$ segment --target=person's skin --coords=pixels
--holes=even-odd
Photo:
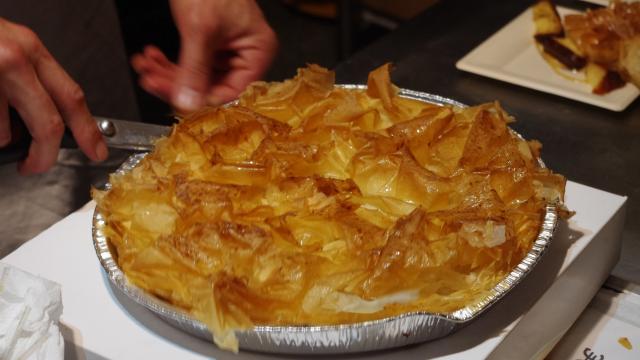
[[[108,156],[108,150],[87,107],[82,89],[69,76],[50,54],[35,33],[29,29],[0,18],[0,148],[11,144],[12,138],[8,107],[12,106],[19,113],[32,137],[32,141],[27,158],[18,164],[18,169],[21,174],[25,175],[45,172],[55,164],[65,124],[70,128],[80,148],[91,160],[102,161]]]
[[[181,38],[181,45],[178,63],[174,65],[156,46],[147,46],[141,54],[135,55],[132,59],[132,65],[139,74],[140,85],[147,91],[170,103],[179,111],[193,111],[204,105],[218,105],[234,99],[251,82],[260,79],[271,63],[277,50],[277,38],[265,20],[261,11],[254,0],[170,0],[171,10]]]
[[[170,103],[179,111],[193,111],[206,104],[217,105],[233,99],[251,82],[260,78],[271,64],[277,48],[276,36],[265,20],[254,0],[171,0],[171,9],[182,41],[178,64],[171,63],[158,48],[149,45],[143,53],[133,57],[132,65],[140,75],[140,84],[147,91]],[[34,32],[27,28],[0,18],[0,148],[12,143],[8,106],[14,107],[22,117],[33,139],[27,158],[18,165],[19,172],[25,175],[45,172],[55,164],[65,124],[70,128],[80,148],[93,161],[103,161],[108,155],[108,149],[87,107],[82,89],[77,85],[54,59]]]

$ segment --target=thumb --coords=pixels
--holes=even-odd
[[[196,110],[205,104],[205,95],[210,84],[214,53],[214,49],[203,39],[191,38],[183,38],[181,42],[181,46],[175,83],[171,98],[172,105],[182,111],[192,111]]]

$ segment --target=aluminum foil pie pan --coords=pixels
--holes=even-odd
[[[235,332],[241,349],[272,353],[306,354],[353,353],[393,348],[435,339],[446,335],[464,326],[499,301],[503,296],[520,283],[539,261],[549,246],[557,223],[557,207],[553,204],[548,204],[540,231],[530,250],[519,264],[482,299],[478,302],[449,313],[412,312],[377,320],[339,325],[313,326],[256,326],[252,329]],[[212,336],[206,325],[182,310],[167,303],[128,282],[117,263],[115,251],[105,234],[106,223],[102,214],[96,209],[94,213],[92,230],[94,245],[99,260],[112,284],[135,302],[145,307],[170,324],[182,330],[211,342]],[[441,105],[466,106],[458,101],[422,92],[400,89],[401,96]],[[147,154],[143,153],[133,155],[124,162],[115,173],[125,173],[131,171]],[[348,89],[366,89],[364,85],[338,85]]]

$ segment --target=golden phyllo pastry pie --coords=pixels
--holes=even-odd
[[[117,251],[117,262],[131,283],[189,313],[209,327],[218,346],[237,351],[238,343],[233,331],[260,325],[317,325],[354,323],[416,311],[447,313],[479,301],[521,261],[537,237],[548,203],[563,200],[565,178],[542,167],[538,161],[540,144],[519,139],[506,125],[513,120],[496,102],[467,108],[435,105],[398,96],[398,89],[390,83],[388,64],[370,73],[367,89],[348,89],[334,86],[334,73],[316,65],[299,70],[295,78],[279,83],[253,83],[234,105],[206,109],[183,118],[130,173],[111,176],[111,190],[94,192],[94,198],[106,220],[106,235]]]

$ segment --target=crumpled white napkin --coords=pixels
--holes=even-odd
[[[30,360],[51,360],[64,359],[64,342],[58,324],[62,311],[61,288],[59,284],[28,273],[6,264],[0,263],[0,359],[13,360],[21,359]]]

